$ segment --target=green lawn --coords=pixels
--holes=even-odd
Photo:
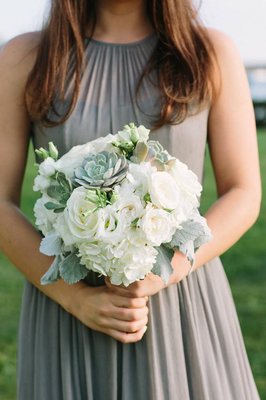
[[[266,215],[266,204],[264,200],[260,217],[255,225],[235,246],[222,257],[227,274],[230,281],[238,312],[250,361],[260,393],[262,399],[266,399],[266,292],[265,288],[266,282],[266,247],[265,243]],[[0,336],[0,400],[15,400],[16,342],[23,278],[0,253],[0,319],[1,323]],[[23,191],[22,209],[32,220],[32,208],[36,195],[32,193],[32,182],[35,171],[32,167],[33,162],[32,153],[30,153],[28,166]],[[208,154],[207,160],[204,189],[204,195],[202,201],[202,210],[206,209],[215,197],[215,192]],[[266,131],[261,131],[258,136],[261,155],[261,163],[263,174],[264,197],[266,193]]]

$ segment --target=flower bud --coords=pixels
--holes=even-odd
[[[57,160],[58,156],[58,151],[56,147],[53,143],[54,142],[49,142],[49,151],[50,157],[51,157],[55,160]]]
[[[40,149],[36,149],[35,151],[37,155],[42,161],[49,157],[49,153],[48,151],[41,147]]]
[[[139,141],[139,135],[138,130],[134,123],[130,123],[129,125],[130,131],[130,137],[131,141],[135,144]]]

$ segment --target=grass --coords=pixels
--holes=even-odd
[[[262,399],[266,399],[266,292],[265,288],[266,280],[266,255],[265,238],[266,216],[266,204],[264,200],[262,207],[261,214],[255,226],[234,246],[222,257],[226,272],[230,282],[240,321],[248,354],[257,385]],[[20,305],[23,282],[22,277],[1,253],[0,256],[0,319],[1,323],[0,336],[0,400],[15,400],[16,372],[16,347]],[[32,210],[36,195],[32,191],[32,184],[35,171],[32,167],[33,163],[33,155],[30,151],[26,175],[23,188],[22,203],[22,211],[33,221]],[[215,199],[215,191],[209,158],[207,153],[204,192],[202,200],[202,210],[206,209]],[[266,138],[266,130],[259,132],[258,137],[261,156],[261,169],[263,173],[263,180],[264,198],[266,194]]]

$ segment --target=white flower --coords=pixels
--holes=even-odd
[[[108,258],[111,259],[115,258],[116,259],[121,259],[128,250],[129,242],[125,239],[124,238],[121,242],[115,245],[109,244],[106,245],[105,250],[106,248],[106,253]]]
[[[133,195],[135,190],[135,186],[128,181],[128,179],[124,179],[122,182],[114,186],[114,192],[117,197],[118,200],[120,197],[126,196]]]
[[[119,219],[123,219],[129,223],[142,216],[144,212],[144,209],[142,203],[140,199],[137,195],[130,193],[124,193],[124,196],[120,196],[118,200],[114,203],[113,203],[112,207],[117,214],[118,212],[118,216]]]
[[[78,245],[79,252],[78,255],[80,259],[81,264],[85,265],[86,268],[102,275],[107,276],[110,269],[112,265],[112,259],[107,257],[105,248],[102,243],[96,242],[92,243],[84,242]]]
[[[119,131],[118,132],[116,135],[114,135],[113,139],[116,141],[124,143],[125,142],[131,142],[131,131],[128,127],[128,129],[124,128],[123,130]]]
[[[72,193],[70,197],[67,202],[67,205],[64,211],[66,221],[69,229],[72,234],[75,238],[77,242],[85,239],[89,240],[93,239],[98,228],[99,222],[99,216],[101,212],[101,209],[96,211],[96,204],[87,198],[87,194],[88,190],[83,187],[77,187]]]
[[[156,260],[157,251],[154,247],[150,246],[145,246],[139,247],[129,246],[127,251],[123,257],[115,264],[115,269],[113,269],[110,279],[112,283],[118,285],[122,284],[126,286],[134,282],[144,278],[151,271]]]
[[[49,157],[48,156],[39,166],[39,174],[43,176],[49,177],[53,175],[56,171],[56,162],[53,158]]]
[[[51,180],[51,176],[55,174],[56,170],[56,163],[53,158],[49,157],[48,156],[39,166],[38,175],[35,177],[34,182],[33,190],[36,191],[41,191],[42,193],[50,186]]]
[[[146,141],[150,138],[149,137],[150,130],[146,129],[143,125],[141,125],[136,129],[138,129],[139,139],[139,141],[144,142],[148,142]]]
[[[149,189],[149,183],[150,177],[153,173],[157,171],[155,166],[151,166],[150,162],[143,162],[139,164],[131,163],[129,165],[129,171],[127,175],[127,179],[134,188],[135,193],[139,195],[142,199],[144,195],[148,193]]]
[[[106,150],[107,151],[115,151],[114,147],[111,144],[113,140],[114,136],[110,134],[104,137],[101,137],[85,144],[81,145],[75,146],[68,152],[61,157],[56,163],[56,167],[58,171],[62,172],[69,178],[71,178],[75,169],[81,165],[84,159],[90,153],[95,153]]]
[[[42,175],[37,175],[34,180],[34,183],[33,190],[37,192],[38,191],[42,191],[40,192],[44,193],[46,189],[50,186],[51,180],[50,178]]]
[[[188,169],[187,165],[176,159],[171,160],[170,166],[167,172],[173,177],[181,192],[181,201],[180,205],[185,216],[187,217],[195,207],[196,209],[199,205],[199,199],[202,189],[202,187],[198,180],[197,176],[189,169]]]
[[[142,125],[138,127],[131,123],[132,124],[126,125],[124,126],[123,130],[119,131],[115,136],[114,134],[114,140],[119,142],[126,143],[135,143],[139,141],[144,142],[148,140],[150,131],[147,129]]]
[[[145,245],[146,243],[147,245],[147,238],[143,230],[137,227],[135,228],[132,227],[127,231],[125,236],[130,245],[132,245],[136,247],[140,247]]]
[[[154,246],[159,246],[163,243],[166,243],[171,241],[173,235],[176,230],[176,226],[175,222],[170,213],[161,209],[156,209],[149,203],[145,210],[145,214],[138,224],[139,226],[144,232],[150,244]]]
[[[119,242],[124,238],[125,232],[131,221],[128,221],[116,212],[116,210],[111,206],[109,205],[102,209],[101,210],[98,222],[97,231],[95,234],[95,238],[100,241],[102,241],[106,243],[110,243],[115,244]]]
[[[64,212],[56,214],[58,215],[58,216],[54,224],[54,229],[56,232],[62,239],[67,251],[67,247],[72,246],[76,243],[77,239],[71,232],[69,228],[68,224],[66,220],[66,214]]]
[[[51,231],[53,230],[53,226],[57,219],[58,215],[51,210],[49,210],[45,207],[45,203],[46,203],[52,200],[49,196],[44,194],[42,197],[37,200],[34,206],[34,214],[36,219],[35,223],[37,227],[41,230],[41,232],[45,235]]]
[[[167,209],[172,210],[178,207],[180,203],[180,198],[181,192],[174,179],[168,172],[162,171],[151,173],[149,183],[149,192],[151,199],[152,203],[158,207]]]

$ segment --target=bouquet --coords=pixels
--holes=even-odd
[[[38,167],[38,174],[35,179],[34,190],[40,192],[41,196],[35,203],[34,210],[37,226],[44,236],[41,242],[40,251],[44,254],[55,257],[53,263],[41,280],[42,285],[51,283],[61,278],[71,285],[85,278],[90,270],[102,276],[109,277],[112,284],[126,286],[143,278],[151,272],[160,276],[166,283],[172,272],[171,259],[176,249],[181,250],[193,264],[195,250],[210,239],[211,235],[205,219],[198,213],[199,199],[202,188],[195,174],[183,163],[169,154],[158,141],[149,139],[149,131],[143,126],[136,127],[132,122],[114,135],[110,134],[74,148],[58,159],[58,151],[51,141],[48,150],[42,148],[36,151],[41,162]]]

